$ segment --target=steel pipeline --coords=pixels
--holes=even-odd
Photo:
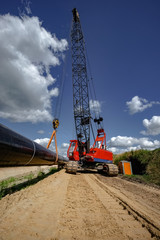
[[[12,166],[29,166],[48,165],[52,165],[55,163],[56,159],[56,153],[51,151],[31,140],[13,131],[5,126],[1,124],[0,125],[0,165],[1,167]],[[69,161],[67,159],[59,155],[58,156],[58,161],[63,162]]]

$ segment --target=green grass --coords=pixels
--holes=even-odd
[[[5,194],[5,189],[9,188],[12,184],[14,185],[16,181],[16,178],[12,177],[9,178],[0,182],[0,200]]]
[[[58,168],[52,167],[49,169],[49,173],[51,173],[51,174],[56,172],[59,171]]]
[[[34,175],[35,174],[31,173],[30,174],[23,177],[25,179],[29,180],[33,179]]]
[[[58,171],[60,171],[56,168],[52,167],[48,170],[50,171],[46,174],[44,172],[40,171],[35,175],[32,173],[29,174],[25,176],[16,178],[12,177],[9,178],[9,179],[1,181],[0,184],[0,199],[5,196],[5,195],[14,193],[15,192],[28,187],[35,184],[40,181],[52,174],[53,174]],[[27,180],[28,181],[23,181],[23,180]]]
[[[6,188],[10,185],[12,185],[10,184],[16,181],[16,178],[12,177],[9,178],[0,182],[0,190]]]
[[[133,181],[149,184],[155,184],[155,183],[151,177],[151,176],[147,174],[142,174],[144,175],[124,175],[124,178],[127,178],[129,180],[135,180]],[[159,185],[158,183],[157,185]]]

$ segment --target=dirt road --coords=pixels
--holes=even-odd
[[[99,240],[103,239],[114,240],[139,240],[160,239],[160,190],[139,184],[129,182],[118,177],[112,178],[90,173],[77,173],[77,175],[68,174],[63,170],[50,176],[36,184],[13,194],[5,196],[0,202],[0,240],[13,240],[17,239],[26,240],[33,240],[37,239],[42,240]]]

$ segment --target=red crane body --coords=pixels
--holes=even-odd
[[[93,145],[90,149],[89,153],[86,153],[86,151],[83,152],[83,157],[82,155],[83,161],[84,159],[86,163],[113,163],[113,153],[107,150],[106,149],[106,135],[103,129],[98,129],[97,132],[97,136]],[[80,160],[78,148],[78,140],[70,140],[70,145],[67,152],[67,157],[72,161],[78,161]]]

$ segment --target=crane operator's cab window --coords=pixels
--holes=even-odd
[[[103,142],[104,141],[96,141],[95,146],[96,148],[105,149]]]
[[[96,141],[95,146],[96,148],[100,148],[102,143],[101,141]]]
[[[69,156],[72,156],[72,154],[74,150],[76,143],[74,142],[72,142],[70,148],[69,152]]]

